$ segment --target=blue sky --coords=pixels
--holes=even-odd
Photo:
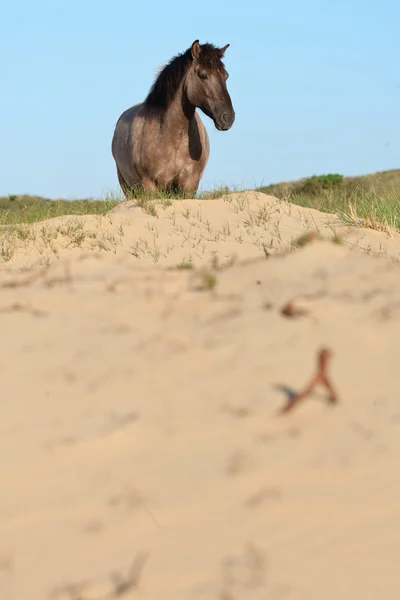
[[[363,0],[289,0],[271,3],[260,0],[237,2],[170,0],[78,0],[13,0],[2,7],[2,32],[0,37],[1,71],[0,118],[0,195],[29,193],[54,198],[100,197],[111,190],[119,190],[110,145],[116,120],[126,108],[144,99],[158,67],[199,39],[221,46],[231,43],[224,60],[230,75],[228,86],[236,112],[236,121],[230,132],[218,132],[209,118],[202,115],[211,140],[210,159],[200,187],[205,190],[220,185],[253,186],[330,172],[360,174],[399,167],[400,147],[400,38],[398,31],[400,4],[397,0],[382,0],[369,6]]]

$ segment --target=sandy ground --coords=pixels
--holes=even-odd
[[[400,593],[400,410],[397,373],[400,350],[400,243],[398,235],[346,227],[336,217],[294,207],[267,196],[248,194],[212,201],[183,201],[158,210],[156,218],[129,204],[102,218],[62,218],[8,236],[9,260],[0,267],[0,370],[1,392],[0,598],[6,600],[111,600],[115,598],[151,600],[398,600]],[[322,346],[333,351],[328,372],[340,402],[331,405],[322,386],[287,415],[279,412],[293,395],[304,388],[316,371],[317,355]],[[317,229],[323,238],[297,249],[294,243],[300,235]],[[192,260],[195,269],[176,269],[176,265]],[[296,313],[292,318],[281,311],[289,303]],[[345,239],[342,245],[330,241],[338,233]]]

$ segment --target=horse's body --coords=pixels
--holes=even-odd
[[[160,189],[181,192],[188,198],[196,193],[208,160],[210,148],[207,132],[196,110],[197,106],[213,120],[218,130],[227,130],[233,125],[235,115],[226,85],[227,74],[221,60],[227,47],[220,50],[209,44],[200,45],[197,40],[185,53],[176,57],[161,71],[145,101],[130,108],[123,113],[117,122],[112,142],[112,152],[116,165],[119,182],[125,195],[134,195],[137,188],[150,192]]]

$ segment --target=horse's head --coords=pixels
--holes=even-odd
[[[198,40],[192,44],[191,50],[192,64],[187,74],[185,84],[187,97],[190,103],[201,110],[214,121],[215,127],[219,130],[225,131],[231,128],[235,119],[235,114],[227,87],[228,74],[223,64],[222,59],[229,44],[222,48],[216,48],[210,44],[206,44],[200,45]]]

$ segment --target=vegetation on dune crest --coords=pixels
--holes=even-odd
[[[0,197],[0,225],[27,224],[65,215],[83,215],[94,214],[101,215],[106,213],[118,204],[117,200],[113,198],[106,199],[101,201],[87,199],[70,201],[66,200],[52,200],[37,196],[21,195],[10,195],[7,197]]]
[[[273,202],[250,203],[246,192],[230,196],[235,190],[226,187],[197,194],[197,198],[211,201],[216,198],[222,198],[240,218],[240,225],[231,223],[229,219],[216,225],[203,216],[201,207],[188,203],[181,205],[182,196],[160,192],[155,196],[136,194],[133,204],[150,217],[145,226],[152,234],[138,237],[125,249],[136,258],[150,258],[156,263],[175,249],[176,240],[168,238],[164,243],[159,242],[157,225],[158,219],[169,219],[173,233],[187,249],[178,268],[191,269],[195,260],[204,256],[208,242],[232,241],[253,243],[268,256],[281,245],[282,239],[276,214],[291,214],[295,204],[339,215],[342,222],[354,226],[368,227],[393,235],[393,230],[400,232],[400,170],[353,178],[345,177],[339,174],[318,175],[297,181],[255,189],[279,198],[279,207]],[[47,266],[65,250],[73,248],[116,252],[118,246],[122,246],[125,234],[122,222],[113,223],[113,214],[106,214],[123,201],[123,196],[108,195],[101,200],[88,199],[76,200],[52,200],[40,197],[11,195],[0,199],[0,263],[7,263],[18,253],[29,255],[33,247],[37,255],[35,264]],[[292,241],[292,248],[298,248],[312,241],[319,232],[309,232],[310,225],[315,222],[312,214],[302,213],[299,217],[305,231],[298,239]],[[50,218],[68,216],[96,215],[100,218],[85,219],[73,218],[47,224],[42,222]],[[217,283],[212,274],[203,277],[199,285],[203,289],[212,290]],[[341,237],[333,230],[332,242],[343,243]],[[127,214],[128,220],[135,219],[136,214]],[[37,228],[29,226],[39,221]]]
[[[377,229],[389,226],[400,231],[400,168],[359,177],[345,177],[339,173],[316,175],[296,181],[269,185],[255,190],[273,195],[281,199],[301,206],[339,215],[351,224],[358,225],[367,225]],[[51,200],[40,197],[24,195],[10,195],[6,197],[0,197],[0,225],[28,224],[64,215],[104,215],[125,199],[121,196],[109,195],[101,200],[86,199],[80,200]],[[182,196],[171,193],[159,192],[151,197],[145,194],[135,200],[144,211],[153,216],[157,216],[157,203],[165,207],[171,205],[173,200],[183,200]],[[237,190],[226,186],[197,194],[197,198],[210,200],[222,197]]]
[[[357,177],[345,177],[339,174],[331,174],[315,176],[290,182],[285,182],[277,184],[273,184],[259,188],[260,191],[281,197],[288,194],[292,196],[299,194],[315,195],[317,196],[328,190],[332,191],[364,193],[385,193],[389,190],[396,189],[400,192],[400,169],[395,169]]]
[[[400,231],[400,169],[396,169],[358,177],[345,177],[339,174],[330,174],[310,177],[296,181],[271,185],[258,188],[258,190],[297,205],[339,215],[350,224],[359,225],[366,225],[378,230],[388,226]]]
[[[122,196],[110,194],[102,199],[63,200],[65,199],[53,200],[38,196],[22,195],[11,195],[0,198],[0,225],[30,224],[56,217],[68,215],[104,215],[126,199]],[[165,192],[159,192],[150,196],[144,193],[134,200],[150,215],[156,216],[155,201],[164,206],[170,206],[173,200],[183,200],[183,195]],[[222,187],[214,190],[200,193],[196,197],[203,199],[212,199],[219,198],[236,190],[227,187]]]

